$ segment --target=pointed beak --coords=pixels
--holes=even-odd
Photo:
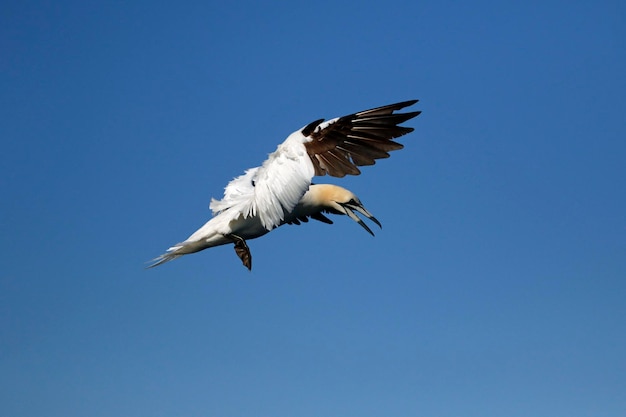
[[[360,204],[352,203],[339,203],[342,207],[347,215],[361,226],[369,233],[373,236],[375,235],[370,228],[354,213],[355,210],[374,222],[376,224],[382,229],[381,223],[368,211]]]

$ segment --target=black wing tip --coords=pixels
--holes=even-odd
[[[382,106],[381,109],[383,108],[387,108],[392,109],[392,111],[400,110],[404,108],[409,107],[419,102],[419,100],[417,99],[411,99],[413,100],[404,101],[392,104],[386,106]],[[421,112],[415,112],[419,114]]]
[[[359,112],[353,115],[359,117],[369,115],[391,114],[395,111],[411,106],[415,104],[420,101],[417,98],[412,100],[404,101],[382,106]]]
[[[398,106],[398,109],[400,109],[411,106],[419,102],[419,99],[414,99],[410,100],[397,103],[391,106]]]
[[[408,120],[415,117],[420,115],[422,112],[423,111],[419,110],[417,111],[416,111],[404,113],[402,114],[406,115],[407,119]]]
[[[304,136],[308,136],[313,133],[313,132],[317,126],[325,120],[326,119],[319,119],[310,123],[303,128],[301,132]]]

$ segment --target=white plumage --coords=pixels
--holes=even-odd
[[[245,240],[257,238],[284,224],[298,224],[311,218],[328,223],[333,223],[323,213],[346,214],[372,234],[371,229],[353,212],[356,210],[380,226],[379,222],[365,209],[358,198],[350,191],[338,186],[325,184],[311,185],[313,176],[327,174],[337,177],[360,174],[358,166],[373,165],[376,159],[389,157],[388,151],[401,149],[402,145],[392,140],[414,130],[400,124],[420,114],[420,112],[394,113],[403,108],[415,104],[418,100],[412,100],[360,112],[326,121],[317,120],[294,132],[270,154],[261,166],[249,169],[242,175],[232,180],[226,187],[222,200],[211,199],[210,207],[214,217],[184,241],[168,249],[166,253],[156,258],[150,268],[181,256],[216,246],[233,243],[237,254],[247,268],[251,270],[251,255]]]

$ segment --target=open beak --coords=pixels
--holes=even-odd
[[[373,236],[375,235],[370,228],[354,213],[355,210],[374,222],[376,224],[382,229],[381,223],[368,211],[360,204],[351,202],[349,203],[340,203],[346,214],[347,215],[361,226],[369,233]]]

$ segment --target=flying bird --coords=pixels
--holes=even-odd
[[[163,254],[155,259],[149,267],[154,267],[184,255],[221,245],[234,244],[235,251],[245,267],[251,270],[252,257],[246,240],[257,238],[284,224],[299,224],[311,218],[326,223],[333,223],[324,213],[347,215],[373,236],[372,231],[355,212],[360,213],[382,228],[380,223],[363,205],[357,196],[345,188],[328,184],[313,184],[312,179],[316,176],[329,175],[335,177],[360,174],[359,166],[374,165],[376,159],[389,157],[389,152],[403,148],[401,144],[392,140],[415,130],[399,125],[419,115],[420,111],[397,113],[397,111],[415,104],[419,100],[411,100],[380,107],[328,120],[318,119],[294,132],[270,154],[261,166],[249,169],[228,183],[221,200],[212,199],[209,207],[213,213],[213,217],[184,241],[171,247]]]

